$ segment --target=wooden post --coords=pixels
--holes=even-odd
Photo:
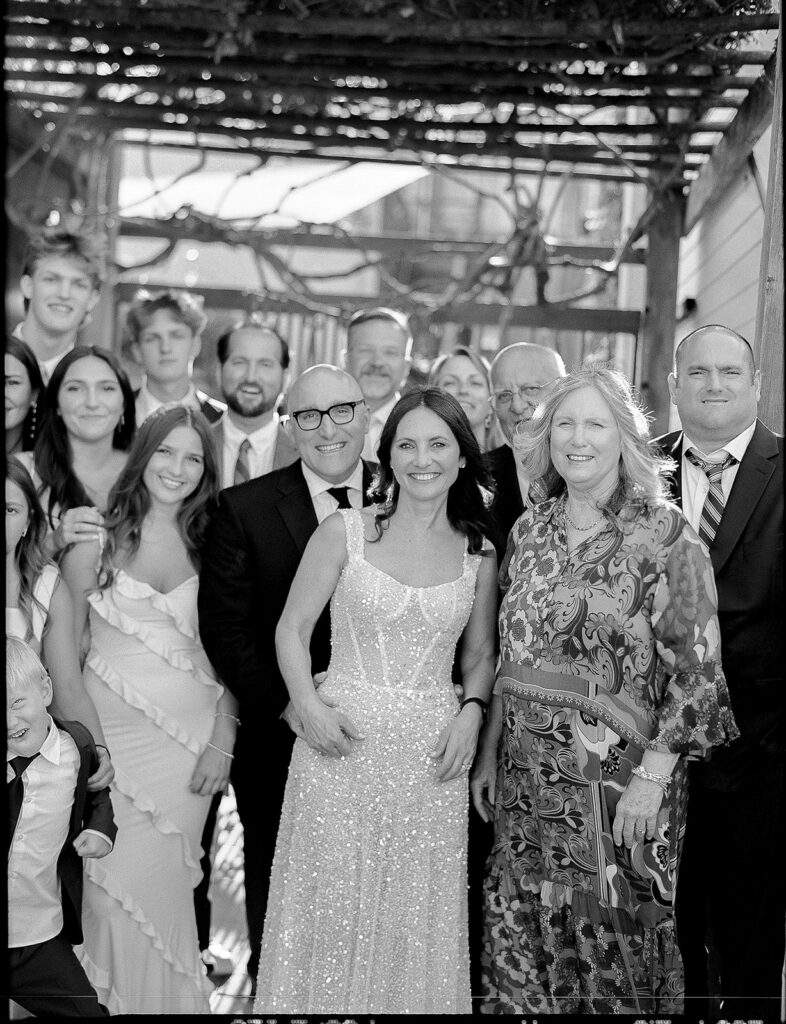
[[[783,99],[782,76],[782,51],[783,37],[779,34],[767,193],[764,215],[764,234],[762,244],[759,293],[754,347],[763,382],[758,415],[767,426],[779,433],[784,432],[784,307],[783,195],[782,108]]]
[[[644,402],[653,417],[651,428],[653,436],[666,432],[668,428],[670,402],[667,381],[671,369],[675,336],[679,254],[684,212],[684,200],[677,191],[667,191],[661,198],[659,211],[651,222],[648,233],[646,304],[643,324],[641,370],[639,384]]]

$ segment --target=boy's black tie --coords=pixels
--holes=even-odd
[[[29,757],[19,755],[13,758],[9,762],[15,774],[14,778],[8,782],[7,789],[9,813],[9,820],[8,843],[10,845],[21,810],[24,794],[24,785],[22,774],[28,766],[38,755],[37,753]]]

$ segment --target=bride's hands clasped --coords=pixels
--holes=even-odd
[[[436,745],[429,753],[429,757],[438,762],[436,777],[438,781],[450,781],[469,771],[475,756],[478,735],[483,721],[483,716],[480,706],[474,703],[469,703],[440,732]]]

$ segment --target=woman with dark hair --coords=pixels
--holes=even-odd
[[[90,645],[84,669],[85,686],[95,702],[118,771],[112,795],[116,821],[123,840],[106,860],[86,868],[83,921],[85,937],[83,966],[110,1013],[183,1013],[210,1012],[197,935],[192,891],[199,881],[200,840],[212,795],[226,788],[237,726],[235,699],[218,684],[199,638],[196,606],[200,552],[218,494],[218,470],[209,428],[201,413],[178,407],[153,413],[142,425],[108,501],[102,550],[92,544],[76,544],[65,554],[61,568],[75,599],[80,634],[89,610]]]
[[[135,429],[134,397],[128,378],[116,358],[107,350],[93,346],[78,346],[64,356],[54,370],[47,386],[44,415],[35,449],[33,476],[38,478],[42,500],[51,533],[48,542],[52,553],[57,554],[71,543],[96,540],[110,489],[124,467]]]
[[[674,928],[673,894],[685,824],[688,759],[700,759],[738,735],[721,666],[716,591],[711,563],[696,533],[667,497],[664,477],[673,465],[649,448],[647,422],[624,376],[599,366],[558,378],[532,418],[531,430],[514,440],[529,479],[538,482],[542,500],[525,510],[512,529],[500,578],[505,593],[500,612],[500,663],[489,720],[472,774],[472,797],[482,818],[494,820],[495,841],[486,867],[483,1011],[506,1014],[629,1013],[667,1015],[682,1013],[682,967]]]
[[[72,600],[65,584],[61,583],[60,572],[45,553],[46,522],[31,477],[22,464],[13,457],[7,460],[5,485],[6,511],[6,635],[25,641],[41,658],[51,678],[53,688],[52,713],[60,719],[81,721],[90,731],[99,750],[100,767],[89,781],[89,788],[96,791],[110,784],[114,773],[95,706],[85,690],[80,669],[75,638]]]
[[[484,539],[485,511],[480,487],[487,483],[477,442],[459,402],[435,388],[410,391],[393,407],[379,445],[380,472],[373,491],[377,507],[341,510],[326,518],[309,541],[277,629],[276,647],[298,737],[293,751],[273,866],[258,981],[257,1008],[272,1013],[458,1013],[471,1011],[467,933],[467,772],[472,761],[492,681],[496,598],[495,554]],[[332,656],[326,678],[316,691],[310,674],[309,641],[316,621],[331,596]],[[451,668],[458,638],[462,637],[463,700],[460,705],[452,687]],[[330,721],[341,720],[350,750],[345,757],[330,736]]]
[[[42,397],[44,388],[37,359],[26,343],[12,336],[7,336],[5,344],[5,435],[6,455],[31,450],[34,445],[39,424],[38,403]]]
[[[490,377],[490,366],[486,359],[479,353],[465,346],[457,346],[452,350],[442,354],[435,359],[429,374],[428,383],[455,396],[464,410],[482,452],[488,448],[488,435],[493,419],[493,411],[490,405],[491,392]]]

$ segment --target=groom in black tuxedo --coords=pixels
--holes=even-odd
[[[305,370],[290,388],[287,403],[288,419],[285,427],[300,456],[296,463],[222,492],[205,548],[199,586],[199,623],[202,642],[220,679],[238,699],[240,720],[231,777],[244,834],[246,912],[251,952],[247,970],[255,985],[272,861],[294,735],[281,716],[288,703],[287,691],[277,664],[274,633],[304,549],[317,524],[340,507],[362,507],[371,481],[372,466],[360,458],[370,419],[359,385],[350,375],[333,366],[321,365]],[[316,625],[311,642],[312,673],[326,671],[330,657],[330,609],[326,608]]]

